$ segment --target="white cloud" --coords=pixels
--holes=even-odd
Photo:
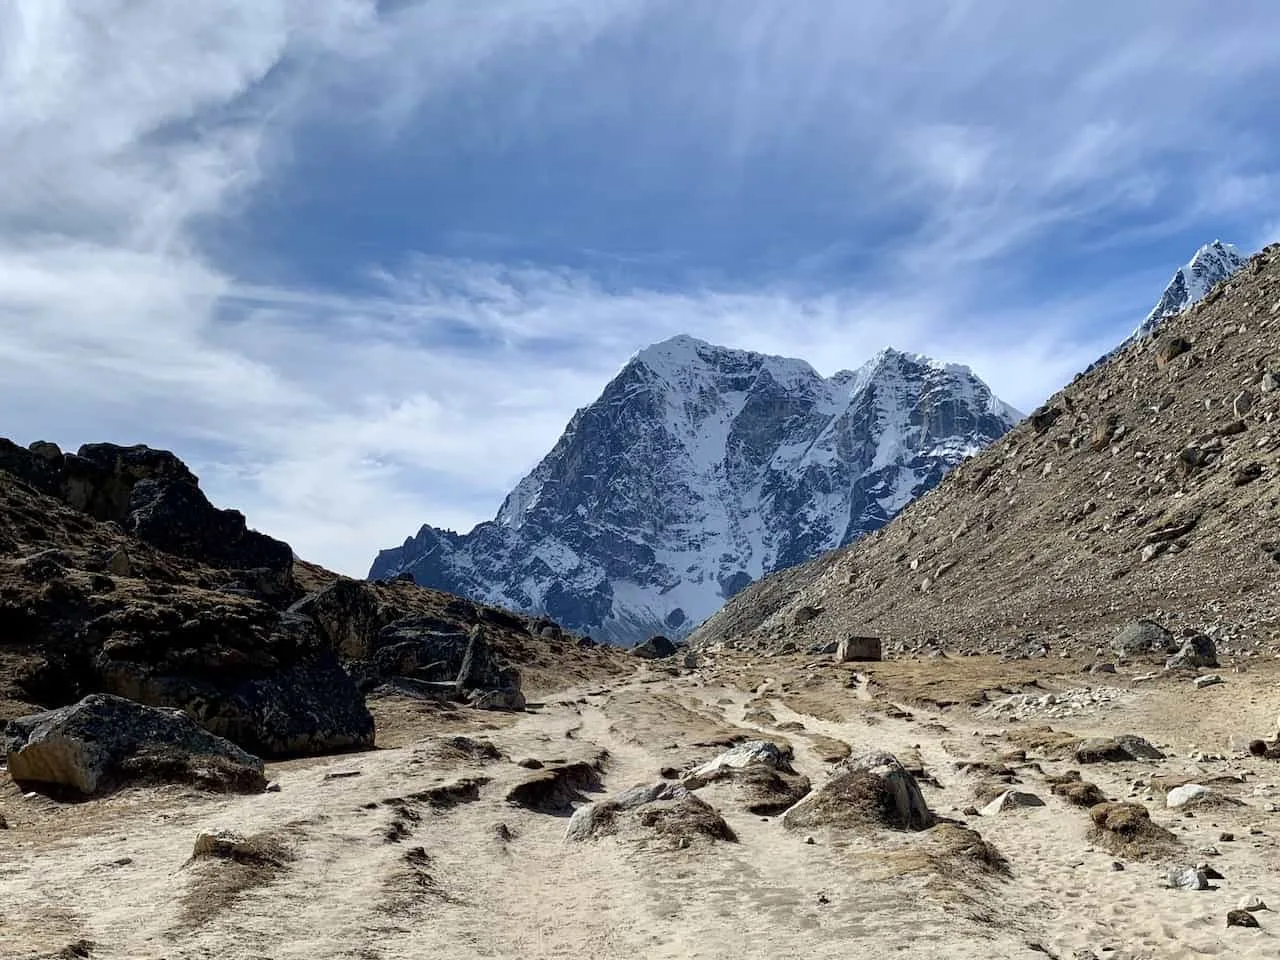
[[[1227,108],[1272,61],[1269,34],[1244,15],[1203,28],[1196,17],[1166,17],[1164,4],[871,4],[640,0],[438,0],[381,5],[371,0],[11,0],[0,6],[0,141],[7,145],[0,197],[0,396],[16,439],[143,441],[175,448],[195,464],[216,500],[243,508],[253,523],[291,541],[301,554],[359,575],[377,547],[394,544],[423,521],[462,527],[493,513],[504,491],[552,444],[575,407],[587,403],[636,348],[675,333],[810,359],[825,373],[859,362],[887,343],[970,364],[1008,400],[1027,409],[1097,355],[1140,316],[1157,292],[1120,269],[1115,285],[1049,303],[1008,296],[1001,260],[1054,228],[1112,209],[1146,209],[1176,188],[1190,191],[1154,230],[1265,204],[1275,182],[1273,148],[1239,132]],[[770,283],[689,285],[682,290],[610,289],[583,271],[412,255],[370,265],[359,293],[246,282],[200,247],[198,225],[235,214],[272,178],[289,176],[291,134],[303,122],[354,129],[380,151],[451,96],[496,77],[506,84],[475,122],[503,147],[535,132],[584,130],[623,111],[658,110],[661,125],[717,159],[709,191],[730,198],[735,177],[762,156],[824,153],[840,177],[813,186],[858,229],[861,214],[904,211],[916,234],[879,252],[873,270],[845,289],[811,292]],[[687,163],[667,139],[638,137],[628,170],[672,171]],[[634,77],[636,36],[665,52]]]

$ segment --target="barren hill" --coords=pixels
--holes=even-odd
[[[999,442],[953,471],[938,488],[911,505],[889,526],[842,550],[761,581],[737,596],[692,636],[694,644],[776,648],[830,643],[852,633],[872,633],[911,647],[923,642],[968,651],[1028,646],[1090,650],[1122,621],[1156,614],[1169,625],[1215,629],[1220,646],[1245,650],[1280,639],[1280,532],[1276,526],[1280,484],[1280,255],[1280,245],[1268,247],[1190,310],[1165,320],[1154,337],[1131,343],[1102,366],[1076,379]]]

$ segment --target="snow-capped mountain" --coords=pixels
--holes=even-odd
[[[770,572],[801,562],[883,525],[905,504],[939,482],[948,469],[1007,431],[1022,415],[998,399],[968,368],[886,349],[855,372],[843,371],[826,380],[803,361],[714,346],[680,335],[637,353],[593,404],[577,411],[554,449],[507,497],[496,518],[463,535],[426,526],[400,547],[382,551],[371,566],[372,579],[410,571],[418,583],[553,618],[566,626],[612,642],[630,643],[658,632],[679,636],[687,633],[750,582]]]
[[[1151,334],[1165,317],[1176,315],[1199,301],[1218,283],[1228,278],[1245,265],[1248,259],[1241,255],[1233,245],[1216,240],[1201,247],[1187,264],[1177,270],[1152,311],[1129,339],[1137,339]]]

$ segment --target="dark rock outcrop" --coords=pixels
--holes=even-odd
[[[183,711],[144,706],[116,696],[92,695],[73,705],[9,721],[3,733],[3,748],[11,777],[25,787],[55,788],[84,797],[133,782],[176,781],[206,789],[233,792],[259,792],[267,787],[261,760],[195,724]]]
[[[38,442],[26,449],[0,438],[0,469],[99,521],[116,523],[126,532],[166,552],[216,567],[256,572],[255,586],[271,597],[282,597],[291,591],[292,552],[287,544],[247,528],[244,516],[237,511],[214,508],[199,488],[197,478],[175,454],[139,445],[127,447],[104,443],[83,445],[76,454],[64,454],[53,444]]]
[[[648,640],[635,646],[631,651],[634,656],[644,659],[664,659],[675,655],[678,647],[666,637],[661,635],[655,635]]]

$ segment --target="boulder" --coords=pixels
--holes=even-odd
[[[94,684],[101,691],[152,706],[180,708],[208,730],[262,757],[281,758],[373,747],[374,722],[357,687],[332,652],[321,649],[311,620],[264,610],[260,623],[210,611],[208,620],[181,625],[177,630],[186,646],[156,649],[157,643],[109,638],[94,662]],[[123,627],[131,621],[126,615],[119,623]]]
[[[761,816],[771,816],[783,812],[810,792],[809,779],[795,773],[790,764],[790,752],[769,741],[750,741],[734,747],[683,776],[682,785],[691,790],[698,790],[715,782],[732,788],[742,806],[750,813]]]
[[[1204,870],[1194,866],[1170,867],[1166,875],[1166,885],[1172,889],[1205,890],[1209,888],[1208,878]]]
[[[1122,627],[1112,644],[1118,656],[1131,656],[1155,653],[1171,653],[1177,650],[1178,646],[1172,633],[1156,622],[1149,620],[1139,620]]]
[[[471,691],[469,702],[474,708],[482,710],[514,712],[524,712],[527,706],[525,696],[519,688],[505,688],[499,690]]]
[[[1170,790],[1166,796],[1166,806],[1171,809],[1176,809],[1210,800],[1215,796],[1212,790],[1200,784],[1191,783],[1179,786]]]
[[[374,589],[367,583],[342,576],[326,587],[299,600],[290,608],[290,612],[309,617],[315,624],[324,643],[345,659],[368,659],[375,651],[374,637],[386,623]]]
[[[702,839],[735,842],[737,838],[733,831],[714,809],[683,786],[667,782],[634,787],[606,801],[586,805],[576,810],[570,819],[565,836],[566,841],[582,841],[616,832],[626,823],[632,822],[685,845],[695,839]]]
[[[1132,734],[1108,738],[1090,738],[1075,746],[1074,755],[1078,763],[1126,762],[1140,760],[1156,760],[1164,758],[1164,754],[1143,738]]]
[[[1161,339],[1156,345],[1155,352],[1155,361],[1158,370],[1164,371],[1174,359],[1191,350],[1191,344],[1184,338],[1177,335]]]
[[[755,765],[792,772],[790,761],[791,754],[789,749],[785,750],[770,741],[757,740],[744,742],[733,747],[687,774],[682,779],[683,783],[691,789],[696,789],[700,786],[713,781],[719,772],[727,768],[743,768]]]
[[[935,819],[926,803],[916,780],[893,755],[882,751],[875,751],[842,762],[835,767],[829,781],[792,807],[783,817],[784,827],[795,829],[825,825],[840,827],[886,826],[899,829],[922,830],[934,825]]]
[[[840,640],[835,653],[835,661],[839,663],[882,660],[882,645],[879,637],[861,636],[849,636]]]
[[[655,635],[648,640],[634,647],[631,652],[633,656],[643,659],[664,659],[675,655],[677,651],[676,645],[663,635]]]
[[[206,789],[234,792],[261,792],[266,786],[262,761],[225,739],[205,731],[182,711],[144,706],[119,697],[94,694],[73,705],[9,721],[4,731],[3,746],[11,778],[22,784],[55,786],[86,797],[134,781],[178,781]]]
[[[982,816],[994,816],[1011,809],[1026,807],[1041,807],[1045,805],[1043,800],[1033,793],[1014,790],[1006,790],[979,811]]]
[[[1214,641],[1208,635],[1192,631],[1186,635],[1177,653],[1166,662],[1167,668],[1198,668],[1219,666]]]
[[[1260,928],[1260,924],[1256,917],[1249,910],[1233,910],[1228,912],[1225,924],[1229,927],[1254,928]]]

